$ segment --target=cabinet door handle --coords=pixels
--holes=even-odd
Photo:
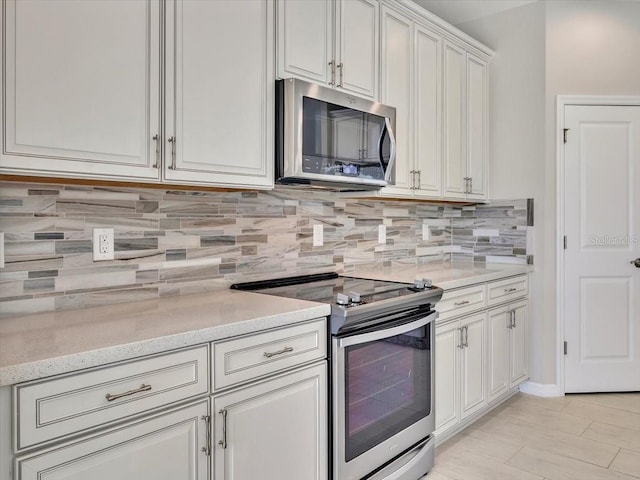
[[[464,346],[467,347],[469,346],[468,341],[468,326],[464,326],[464,336],[465,340],[464,342]]]
[[[515,328],[517,327],[516,320],[516,314],[515,310],[512,310],[511,312],[512,320],[512,324],[513,328]]]
[[[278,351],[274,352],[264,352],[263,356],[267,358],[270,358],[274,356],[279,355],[286,353],[292,352],[294,350],[293,347],[284,347],[284,348]]]
[[[413,189],[415,189],[415,171],[413,170],[409,172],[411,176],[411,184],[410,188]]]
[[[223,424],[222,423],[223,431],[223,436],[222,440],[219,440],[218,443],[223,449],[227,449],[227,413],[228,413],[226,409],[222,409],[218,412],[221,416],[222,414]]]
[[[507,328],[512,329],[513,327],[513,311],[508,311],[507,314],[509,315]]]
[[[416,171],[417,176],[416,187],[414,188],[419,189],[420,189],[421,185],[421,170],[417,170],[419,171]]]
[[[340,77],[339,84],[336,86],[339,88],[343,88],[343,77],[344,65],[341,61],[341,63],[337,65],[337,67],[339,70],[339,79]]]
[[[460,343],[458,346],[458,348],[463,349],[465,347],[463,337],[464,327],[462,327],[458,328],[458,329],[460,333]]]
[[[511,293],[517,291],[517,288],[511,287],[513,288],[504,289],[504,292],[507,293]]]
[[[160,151],[160,147],[159,136],[160,135],[156,134],[151,138],[155,141],[155,164],[151,166],[156,169],[159,167]]]
[[[171,152],[172,162],[170,166],[168,168],[172,170],[176,170],[176,138],[177,137],[173,136],[168,139],[169,144],[170,142],[171,144]]]
[[[454,301],[454,306],[461,306],[466,305],[470,303],[468,300],[463,300],[465,301],[455,302]]]
[[[116,394],[111,394],[107,393],[105,396],[106,400],[110,402],[120,398],[151,390],[151,385],[142,384],[139,388],[130,390],[122,393]]]
[[[636,267],[636,268],[640,268],[640,257],[633,260],[630,263]]]
[[[202,447],[201,450],[204,453],[208,456],[212,455],[211,454],[211,418],[209,415],[205,415],[200,418],[205,421],[206,435],[206,446]]]
[[[331,80],[329,83],[330,86],[335,86],[335,61],[331,60],[328,65],[331,67]]]
[[[469,188],[467,193],[471,194],[472,192],[473,194],[473,179],[474,178],[470,177],[468,179],[469,184]]]

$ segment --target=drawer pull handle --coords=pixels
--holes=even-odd
[[[279,355],[290,352],[294,351],[293,347],[286,347],[281,350],[274,352],[264,352],[264,357],[269,358],[273,357],[274,356]]]
[[[505,294],[506,293],[509,293],[517,291],[517,288],[511,287],[513,288],[504,289]]]
[[[454,301],[454,306],[461,306],[466,305],[470,303],[468,300],[463,300],[465,301],[455,302]]]
[[[123,397],[132,395],[138,393],[151,390],[152,389],[151,385],[142,384],[139,388],[131,390],[118,394],[113,395],[108,393],[104,396],[109,402]]]

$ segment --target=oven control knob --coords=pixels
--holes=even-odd
[[[425,285],[424,281],[420,279],[416,279],[414,282],[413,288],[416,290],[421,290],[425,289]]]
[[[422,281],[424,283],[424,287],[427,288],[433,287],[432,286],[433,284],[431,279],[427,278],[423,278]]]
[[[360,304],[361,302],[361,296],[359,293],[355,292],[350,292],[349,297],[350,302],[354,304]]]
[[[339,293],[337,294],[336,303],[339,305],[343,305],[345,306],[349,304],[349,296],[341,293]]]

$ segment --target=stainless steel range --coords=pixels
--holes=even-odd
[[[232,285],[232,288],[279,296],[330,303],[332,311],[329,321],[331,344],[332,473],[334,480],[418,480],[433,466],[434,451],[435,405],[434,385],[435,367],[435,321],[438,315],[433,306],[442,297],[442,289],[432,286],[429,280],[417,281],[414,285],[342,276],[330,273]]]

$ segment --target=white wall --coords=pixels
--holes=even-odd
[[[560,94],[623,95],[640,95],[640,2],[636,0],[553,0],[538,2],[456,26],[492,48],[498,53],[491,65],[491,123],[492,167],[490,192],[493,198],[525,197],[530,196],[535,199],[535,240],[534,261],[537,271],[532,275],[531,295],[532,301],[531,378],[535,383],[556,384],[556,199],[556,113],[555,98]]]
[[[545,191],[544,155],[545,135],[545,6],[541,1],[455,26],[497,51],[490,65],[490,194],[492,198],[534,198],[534,261],[537,270],[531,276],[531,299],[540,299],[544,297],[544,287],[542,262],[544,258],[542,250],[545,236],[544,225],[540,226],[544,209]],[[545,379],[545,371],[553,371],[553,363],[549,365],[549,354],[539,354],[547,350],[544,340],[549,334],[545,320],[541,311],[533,309],[531,327],[531,376],[535,379]]]

